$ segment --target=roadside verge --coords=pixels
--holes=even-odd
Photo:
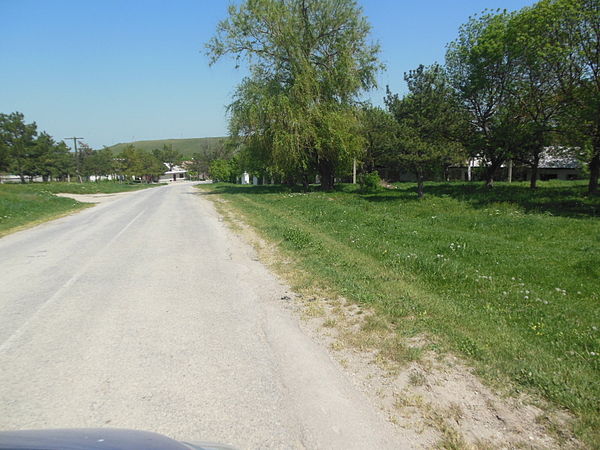
[[[406,433],[414,434],[423,448],[439,447],[444,448],[579,448],[584,446],[571,433],[573,417],[536,396],[520,391],[500,374],[493,383],[481,379],[476,368],[452,352],[433,334],[405,332],[412,327],[410,314],[398,322],[391,320],[378,309],[364,302],[351,302],[330,286],[326,278],[314,272],[307,272],[300,263],[302,252],[293,251],[311,246],[309,233],[291,233],[287,240],[293,243],[292,249],[271,237],[259,227],[250,227],[255,222],[237,204],[239,197],[217,195],[207,186],[201,188],[230,226],[258,251],[260,260],[289,283],[297,294],[281,299],[302,317],[304,330],[327,348],[331,356],[354,384],[364,391],[392,422]],[[323,247],[327,245],[326,236],[315,237]],[[292,222],[295,211],[289,211]]]

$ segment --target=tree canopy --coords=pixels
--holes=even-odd
[[[232,135],[239,136],[246,146],[271,172],[286,178],[302,179],[305,183],[313,174],[318,173],[324,189],[332,189],[336,174],[350,167],[350,161],[364,150],[359,131],[359,122],[355,103],[359,94],[375,85],[375,74],[381,66],[377,59],[379,46],[368,42],[370,27],[359,6],[353,0],[249,0],[229,7],[229,17],[218,25],[216,34],[207,45],[212,64],[226,55],[233,55],[238,63],[244,60],[249,66],[251,74],[238,87],[230,108],[230,128]]]
[[[388,91],[385,101],[389,110],[397,122],[397,137],[395,158],[403,165],[416,174],[419,197],[423,197],[423,183],[426,175],[447,163],[458,163],[463,159],[462,146],[459,142],[460,135],[464,130],[464,121],[454,93],[449,84],[443,68],[437,64],[427,67],[422,65],[404,75],[410,92],[402,98]]]

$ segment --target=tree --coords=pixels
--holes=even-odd
[[[508,50],[507,31],[508,25],[513,14],[504,11],[493,13],[486,12],[472,18],[460,28],[458,38],[448,45],[446,56],[446,69],[451,83],[458,94],[463,108],[467,114],[470,123],[469,132],[465,134],[464,143],[474,157],[480,157],[486,166],[486,185],[491,187],[496,173],[503,163],[516,153],[520,142],[515,139],[515,130],[520,124],[519,117],[514,110],[515,105],[511,100],[511,84],[515,78],[515,63]]]
[[[232,177],[235,177],[236,175],[233,171],[232,165],[229,160],[221,159],[217,159],[212,161],[210,165],[209,173],[213,181],[222,182],[227,182],[231,181]]]
[[[396,148],[398,127],[394,117],[390,112],[382,108],[369,105],[364,105],[361,110],[361,128],[365,143],[364,170],[367,172],[372,172],[389,162],[393,152]]]
[[[523,141],[518,158],[531,166],[530,187],[536,188],[539,162],[544,149],[552,144],[557,128],[558,121],[567,104],[565,96],[561,91],[561,75],[554,70],[558,56],[560,60],[563,56],[547,51],[548,25],[549,27],[547,4],[537,4],[530,8],[524,8],[510,19],[507,30],[508,52],[515,65],[515,75],[510,87],[510,95],[522,120],[521,129]]]
[[[428,67],[422,66],[405,74],[404,78],[408,85],[409,93],[402,98],[388,90],[385,102],[390,112],[397,121],[398,151],[395,156],[401,164],[410,168],[417,178],[419,199],[424,196],[424,180],[427,175],[447,162],[451,163],[458,162],[463,159],[462,146],[458,141],[459,136],[463,130],[463,120],[453,91],[449,85],[442,67],[436,64]]]
[[[5,169],[19,175],[22,183],[26,182],[25,176],[29,174],[32,166],[32,158],[34,157],[35,141],[37,134],[37,123],[25,124],[23,113],[15,112],[10,114],[0,114],[0,145],[4,150],[4,159]]]
[[[83,163],[82,172],[86,177],[95,176],[96,181],[103,176],[108,176],[115,173],[114,158],[112,152],[109,148],[104,148],[104,149],[93,151],[93,153],[86,157]]]
[[[140,165],[139,158],[140,160],[139,152],[133,144],[129,144],[123,149],[119,163],[119,172],[123,175],[129,179],[135,178],[139,173],[139,169]]]
[[[63,141],[54,145],[51,150],[51,154],[48,156],[50,163],[49,171],[52,178],[64,180],[74,173],[74,160],[68,146]]]
[[[207,45],[212,64],[225,55],[234,55],[237,61],[244,59],[249,63],[251,73],[237,89],[233,102],[229,108],[231,118],[230,127],[233,135],[241,136],[248,149],[255,153],[271,167],[287,176],[307,179],[312,172],[319,172],[323,189],[332,190],[336,173],[351,164],[352,159],[360,153],[363,146],[359,134],[359,122],[354,106],[358,93],[375,85],[375,73],[380,67],[377,61],[378,46],[366,43],[371,28],[354,0],[248,0],[237,6],[229,6],[229,17],[218,25],[216,34]]]
[[[169,170],[172,170],[175,165],[179,164],[182,160],[182,155],[177,151],[173,149],[172,145],[163,144],[163,148],[161,150],[157,149],[153,150],[153,154],[155,158],[168,165]]]
[[[205,160],[204,156],[200,153],[194,153],[191,158],[190,161],[185,164],[185,167],[188,171],[191,177],[195,177],[199,180],[207,171]]]
[[[83,142],[80,142],[77,151],[74,155],[76,172],[79,182],[83,182],[83,177],[85,177],[88,182],[90,176],[95,174],[93,170],[90,170],[90,166],[94,163],[93,160],[94,150],[87,144]],[[92,161],[90,163],[90,157]]]
[[[48,181],[53,174],[53,170],[56,162],[55,159],[57,150],[64,148],[59,146],[50,135],[43,131],[36,139],[34,149],[32,153],[32,157],[29,162],[28,175],[33,177],[38,175],[42,177],[43,181]]]
[[[547,53],[552,56],[553,67],[556,74],[561,80],[561,86],[569,102],[569,106],[564,116],[564,124],[572,139],[577,140],[580,148],[590,148],[588,159],[590,176],[588,190],[589,194],[599,194],[598,182],[600,174],[600,2],[596,0],[542,0],[536,7],[543,10],[547,25],[546,40]]]
[[[165,165],[155,155],[136,149],[133,144],[129,144],[123,151],[118,165],[118,171],[122,174],[129,178],[138,178],[149,183],[156,179],[165,172]]]
[[[140,178],[148,183],[152,182],[156,180],[165,172],[165,168],[164,163],[153,155],[146,152],[140,151],[138,152],[137,167],[137,174]]]

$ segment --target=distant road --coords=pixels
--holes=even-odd
[[[0,239],[0,429],[79,427],[114,427],[156,431],[178,439],[218,441],[245,448],[409,448],[329,359],[327,353],[302,333],[294,316],[281,305],[285,289],[253,256],[253,250],[231,235],[207,201],[190,184],[184,183],[134,192],[58,220]]]

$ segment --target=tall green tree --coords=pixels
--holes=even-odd
[[[222,182],[226,182],[235,181],[231,178],[235,178],[236,174],[235,174],[233,165],[231,164],[230,160],[220,159],[215,159],[210,164],[209,173],[213,181]]]
[[[119,159],[118,168],[119,172],[129,179],[137,178],[149,183],[156,179],[165,172],[166,168],[162,161],[153,154],[137,149],[133,144],[129,144],[123,151]]]
[[[49,168],[50,176],[53,178],[63,180],[67,179],[74,174],[74,160],[69,148],[64,142],[58,142],[52,148],[51,153],[48,157],[50,161]]]
[[[470,123],[469,132],[464,134],[464,142],[473,157],[479,157],[486,166],[486,186],[492,186],[497,172],[503,163],[509,159],[517,152],[520,142],[515,137],[522,134],[515,131],[521,125],[520,116],[514,112],[515,104],[512,100],[512,84],[515,80],[516,66],[508,48],[507,31],[513,13],[503,12],[487,12],[473,17],[459,29],[458,38],[449,44],[446,56],[446,69],[451,83],[458,94],[463,108],[467,114]]]
[[[515,106],[513,110],[521,116],[522,123],[520,129],[523,142],[516,157],[530,165],[531,169],[530,187],[536,188],[540,158],[545,148],[556,142],[556,133],[558,129],[558,122],[568,103],[566,96],[561,88],[562,74],[553,69],[563,56],[547,50],[548,36],[548,27],[552,25],[548,19],[548,9],[546,4],[539,3],[532,7],[523,9],[511,17],[507,29],[508,53],[515,66],[515,75],[510,87],[511,100]]]
[[[139,171],[140,163],[140,151],[132,144],[128,144],[123,150],[120,156],[119,161],[119,168],[118,166],[119,173],[128,179],[131,179],[139,176],[140,170]]]
[[[148,183],[152,182],[158,179],[165,171],[165,167],[164,163],[153,155],[149,153],[143,151],[139,151],[138,153],[137,168],[137,175],[143,180]]]
[[[571,139],[579,144],[579,148],[589,148],[588,161],[590,176],[588,190],[590,194],[599,194],[600,160],[600,0],[541,0],[536,7],[543,9],[547,27],[545,46],[549,55],[553,56],[554,68],[561,80],[561,84],[569,101],[569,107],[564,117],[564,124],[570,133]]]
[[[363,157],[363,169],[367,172],[372,172],[381,167],[389,165],[393,158],[393,154],[397,146],[397,139],[398,125],[393,115],[388,111],[382,108],[366,104],[361,109],[361,129],[365,145],[365,153]]]
[[[163,144],[163,149],[156,149],[152,152],[155,158],[168,165],[169,170],[172,170],[174,166],[182,162],[182,157],[181,153],[176,150],[174,150],[172,145]]]
[[[380,48],[367,42],[370,27],[360,8],[354,0],[248,0],[237,6],[229,6],[229,17],[218,25],[216,34],[207,45],[212,64],[226,55],[233,55],[237,61],[244,60],[249,63],[251,74],[238,88],[233,102],[230,106],[232,134],[241,136],[251,151],[256,152],[272,166],[286,175],[308,178],[312,172],[318,172],[324,189],[333,189],[336,173],[350,165],[352,158],[360,154],[363,145],[359,135],[359,121],[354,106],[359,92],[375,86],[375,73],[381,67],[376,59]]]
[[[206,161],[203,154],[198,152],[191,155],[190,161],[186,163],[185,167],[188,171],[191,177],[196,177],[198,180],[202,176],[208,172],[207,168]]]
[[[457,163],[464,159],[463,147],[458,140],[464,129],[464,121],[454,92],[448,82],[443,68],[438,63],[428,67],[422,65],[404,75],[410,92],[402,98],[388,90],[385,100],[387,107],[397,122],[397,148],[396,159],[404,166],[412,170],[416,177],[419,198],[424,197],[424,182],[426,177],[446,163]]]
[[[111,175],[115,173],[114,156],[110,148],[104,148],[104,149],[93,151],[93,153],[86,158],[83,163],[82,171],[85,177],[95,176],[96,181],[102,177]]]
[[[28,171],[28,175],[33,176],[42,176],[43,181],[48,181],[53,175],[56,162],[55,159],[57,150],[63,147],[58,147],[58,145],[50,135],[45,132],[41,132],[35,141],[35,145],[32,158],[30,159],[30,163]]]
[[[26,176],[30,174],[33,165],[32,161],[35,155],[35,141],[37,134],[37,126],[35,122],[28,124],[25,123],[24,114],[17,112],[9,114],[0,114],[0,146],[3,149],[5,170],[13,173],[19,175],[22,183],[26,182]]]

